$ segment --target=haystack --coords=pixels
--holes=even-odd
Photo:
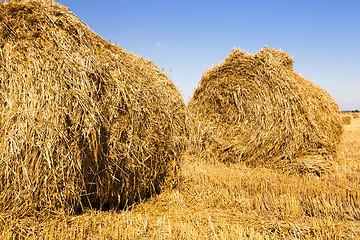
[[[284,168],[296,159],[302,159],[306,156],[318,156],[325,161],[328,156],[333,156],[342,130],[337,103],[327,92],[308,80],[295,73],[292,67],[293,59],[283,51],[266,48],[255,54],[248,54],[238,49],[234,49],[224,61],[205,72],[188,106],[191,131],[191,152],[206,158],[214,158],[227,162],[245,162],[251,165],[262,165],[262,164]]]
[[[53,1],[41,0],[11,0],[0,4],[0,182],[0,211],[9,211],[16,215],[32,214],[36,211],[41,212],[72,212],[81,210],[86,207],[107,208],[126,207],[159,191],[163,185],[176,180],[176,170],[184,148],[182,137],[185,131],[185,105],[179,92],[172,82],[154,63],[127,52],[121,48],[104,40],[93,32],[66,7]]]
[[[348,125],[351,124],[352,119],[351,116],[347,115],[344,116],[343,114],[341,117],[342,122],[344,125]]]

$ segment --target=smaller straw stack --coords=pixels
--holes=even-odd
[[[190,152],[205,158],[212,158],[227,162],[245,162],[250,165],[265,165],[281,169],[294,168],[298,166],[312,166],[319,165],[315,171],[323,172],[320,165],[327,164],[331,158],[336,155],[336,150],[342,130],[342,126],[339,114],[338,105],[328,93],[315,84],[297,74],[292,68],[293,60],[289,55],[282,51],[266,47],[256,54],[248,54],[236,48],[226,57],[225,61],[211,68],[204,73],[199,84],[188,106],[189,114],[190,138]],[[306,161],[306,165],[298,163]],[[308,171],[301,168],[300,171]]]

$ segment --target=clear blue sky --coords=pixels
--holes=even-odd
[[[166,71],[168,75],[179,88],[183,95],[185,100],[189,100],[198,84],[202,74],[205,70],[220,62],[236,47],[251,53],[255,53],[265,46],[283,50],[294,57],[295,62],[294,69],[303,76],[316,83],[331,94],[338,102],[342,110],[360,109],[360,0],[303,0],[299,1],[271,0],[246,1],[238,0],[203,0],[199,1],[193,0],[135,0],[129,1],[59,0],[59,2],[68,6],[78,17],[89,25],[94,31],[105,39],[117,44],[126,50],[153,61]]]

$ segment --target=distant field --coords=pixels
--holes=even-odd
[[[264,168],[250,168],[240,164],[227,165],[216,161],[205,162],[186,157],[182,167],[183,182],[175,189],[167,191],[154,198],[137,205],[131,210],[120,212],[109,212],[89,211],[79,216],[66,216],[56,219],[38,220],[31,218],[19,220],[0,215],[0,239],[9,239],[23,237],[37,239],[151,239],[267,239],[360,239],[360,118],[353,118],[350,125],[346,125],[338,153],[338,158],[331,168],[331,172],[320,177],[313,175],[286,174]]]

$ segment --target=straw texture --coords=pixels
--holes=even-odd
[[[284,169],[288,167],[288,163],[295,163],[295,158],[303,163],[307,156],[313,156],[309,159],[320,159],[323,163],[329,157],[335,156],[335,152],[342,129],[337,103],[327,92],[308,80],[303,78],[292,69],[293,59],[284,52],[266,47],[255,54],[248,54],[238,49],[234,49],[224,61],[205,72],[188,106],[189,113],[190,139],[190,152],[205,158],[213,158],[228,162],[235,162],[242,161],[252,165],[267,165]],[[302,165],[297,163],[292,167]]]
[[[183,137],[185,132],[185,104],[178,90],[171,81],[154,63],[127,52],[121,48],[106,41],[94,33],[66,7],[55,2],[42,0],[14,1],[0,2],[0,211],[8,211],[14,216],[24,216],[35,212],[47,214],[57,212],[69,212],[80,211],[86,207],[107,208],[126,207],[159,191],[165,183],[176,182],[176,170],[184,149]]]

